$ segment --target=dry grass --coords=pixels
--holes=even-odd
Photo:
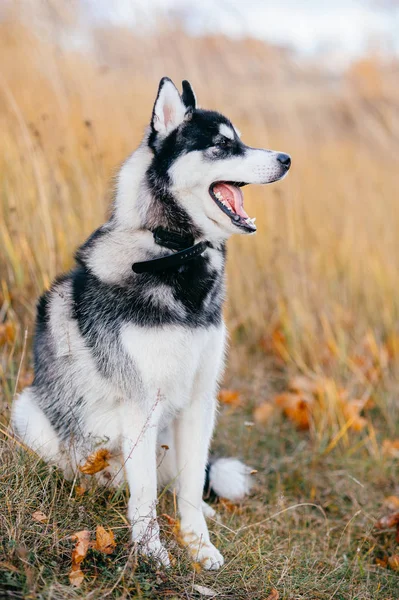
[[[221,37],[191,38],[177,29],[163,28],[153,37],[119,28],[92,32],[93,53],[83,54],[53,45],[74,25],[74,13],[47,12],[54,2],[33,13],[15,8],[0,25],[0,123],[2,131],[0,221],[0,366],[2,425],[4,429],[21,364],[19,388],[28,380],[31,362],[30,343],[36,298],[57,273],[70,267],[74,248],[104,219],[110,191],[109,182],[118,164],[137,145],[148,119],[158,80],[166,73],[177,81],[189,77],[203,106],[223,110],[236,124],[249,144],[285,150],[294,157],[291,175],[280,185],[246,191],[246,204],[257,219],[258,236],[229,242],[229,296],[226,313],[233,341],[226,383],[241,390],[246,407],[224,410],[216,444],[225,453],[238,451],[260,471],[256,495],[235,515],[222,508],[225,527],[213,526],[229,561],[220,575],[193,575],[182,555],[172,573],[155,576],[148,565],[136,565],[127,544],[125,492],[112,496],[94,490],[77,501],[70,484],[4,439],[0,477],[2,533],[6,559],[1,563],[3,587],[38,598],[117,597],[163,597],[194,598],[192,579],[219,590],[221,598],[266,598],[273,584],[284,599],[397,598],[395,573],[375,566],[375,559],[396,552],[392,537],[373,533],[373,523],[384,497],[396,493],[395,459],[382,456],[382,439],[397,437],[399,414],[397,397],[399,288],[398,115],[397,65],[383,65],[374,57],[360,62],[341,78],[330,77],[315,67],[298,65],[288,54],[252,40],[232,41]],[[327,382],[328,391],[311,417],[310,431],[299,433],[277,413],[264,427],[246,428],[253,406],[286,388],[289,377],[298,373]],[[83,591],[71,591],[66,578],[71,548],[65,537],[80,527],[94,528],[99,521],[115,528],[118,542],[117,556],[106,560],[93,554],[88,565],[89,579]],[[366,412],[367,425],[361,432],[347,431],[341,405],[336,399],[343,388],[351,398],[371,398],[374,406]],[[30,515],[39,508],[51,516],[48,525],[33,524]],[[37,29],[26,26],[39,13],[48,25]],[[21,358],[26,329],[28,333],[25,357]],[[174,511],[163,498],[165,510]],[[322,508],[298,505],[309,502]]]

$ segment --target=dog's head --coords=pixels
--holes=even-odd
[[[189,216],[194,224],[208,238],[225,238],[234,233],[252,233],[256,231],[255,223],[244,210],[242,187],[247,184],[265,184],[277,181],[287,174],[291,161],[289,155],[269,150],[251,148],[241,141],[239,132],[227,118],[217,112],[197,108],[195,95],[189,82],[183,80],[183,91],[181,96],[171,79],[165,77],[161,80],[153,110],[148,143],[154,155],[149,172],[152,183],[159,188],[166,190]]]

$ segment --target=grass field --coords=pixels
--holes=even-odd
[[[399,162],[398,63],[386,64],[373,55],[358,62],[338,77],[315,65],[298,63],[288,52],[248,39],[236,42],[220,36],[192,38],[162,22],[156,35],[117,27],[93,30],[85,53],[67,37],[77,23],[72,8],[53,2],[34,12],[11,7],[0,23],[0,124],[3,138],[0,156],[0,431],[0,597],[41,599],[106,598],[201,598],[197,585],[214,589],[218,598],[266,600],[274,588],[283,600],[398,600],[399,548],[394,529],[375,527],[381,516],[399,510],[399,293]],[[227,320],[232,340],[214,449],[217,453],[239,455],[258,471],[253,495],[240,506],[221,503],[217,508],[222,521],[211,524],[213,538],[228,559],[220,572],[210,575],[193,569],[173,534],[174,504],[166,495],[160,498],[161,525],[177,562],[171,570],[159,572],[136,557],[131,547],[126,516],[127,491],[112,492],[91,488],[84,493],[19,446],[7,433],[10,406],[14,396],[32,377],[31,341],[36,299],[56,274],[71,267],[74,249],[105,217],[112,190],[112,178],[120,162],[136,147],[148,121],[159,78],[167,74],[176,81],[191,79],[202,107],[219,109],[235,122],[247,144],[290,152],[294,163],[288,178],[277,185],[244,191],[250,215],[257,215],[258,235],[229,241]],[[94,533],[98,524],[113,529],[117,545],[113,555],[90,550],[82,566],[86,578],[79,589],[69,583],[74,532],[87,529]],[[31,516],[40,509],[48,518],[40,523]]]

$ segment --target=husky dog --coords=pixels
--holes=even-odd
[[[126,161],[118,173],[112,216],[76,251],[76,268],[56,280],[38,303],[34,350],[35,378],[33,384],[22,392],[13,405],[12,424],[17,435],[47,461],[57,464],[69,475],[97,448],[107,448],[111,454],[110,464],[97,478],[119,484],[126,477],[130,492],[128,515],[132,525],[132,538],[141,552],[168,566],[170,557],[161,542],[156,517],[157,485],[171,485],[177,492],[181,537],[195,559],[207,569],[219,569],[224,558],[211,542],[205,519],[210,509],[202,500],[207,468],[208,452],[215,421],[217,386],[223,368],[226,338],[222,307],[225,291],[224,273],[227,238],[233,233],[253,234],[257,228],[244,209],[241,187],[247,184],[267,184],[281,179],[291,166],[288,154],[248,147],[241,141],[239,132],[227,118],[216,112],[197,108],[193,88],[184,80],[182,95],[166,76],[160,83],[149,127],[139,148]],[[210,486],[219,494],[238,499],[249,489],[249,469],[234,459],[219,459],[209,469]]]

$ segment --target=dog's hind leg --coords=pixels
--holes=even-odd
[[[28,387],[14,400],[12,408],[11,424],[14,431],[20,440],[38,454],[45,461],[56,465],[62,469],[66,477],[72,477],[71,469],[68,458],[62,451],[60,444],[60,440],[49,420],[36,401],[35,394],[37,393],[33,387]]]

